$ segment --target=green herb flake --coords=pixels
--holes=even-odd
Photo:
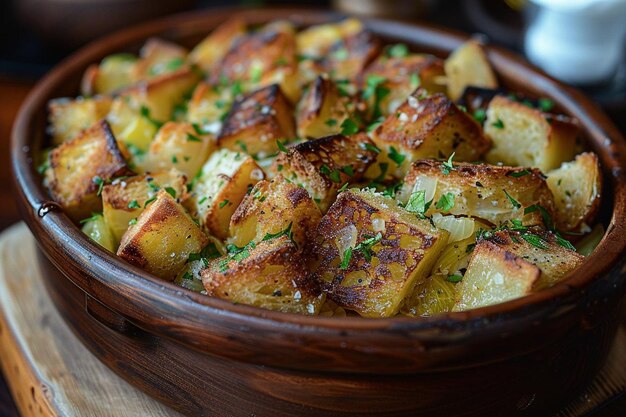
[[[425,190],[419,190],[412,193],[404,209],[408,211],[416,214],[421,218],[425,218],[425,215],[433,201],[426,202],[425,194]]]
[[[412,73],[410,77],[410,82],[411,88],[412,90],[416,90],[421,84],[421,80],[420,76],[416,73]]]
[[[507,176],[515,178],[518,178],[531,174],[531,172],[529,170],[525,169],[521,171],[512,171],[506,174]]]
[[[504,189],[503,190],[503,191],[507,198],[511,203],[514,208],[516,210],[521,208],[521,204],[516,200]]]
[[[492,123],[492,126],[499,129],[503,129],[504,128],[504,124],[502,120],[498,118],[495,122]]]
[[[342,258],[340,265],[339,264],[339,269],[344,270],[348,268],[350,261],[352,257],[353,249],[349,246],[344,252]]]
[[[387,50],[387,54],[389,57],[398,58],[406,57],[407,56],[409,52],[408,48],[406,44],[398,43],[400,44],[395,44],[388,47]]]
[[[455,274],[453,275],[448,275],[446,279],[448,282],[455,283],[455,284],[461,282],[463,277],[462,275]]]
[[[556,242],[561,246],[571,250],[576,251],[576,248],[567,240],[558,234],[555,235],[556,239]]]
[[[372,151],[378,154],[382,151],[375,145],[370,143],[364,142],[363,142],[358,145],[362,148],[362,149]]]
[[[136,209],[141,207],[137,200],[134,199],[129,202],[127,207],[130,209]]]
[[[288,153],[289,151],[289,150],[280,140],[276,140],[277,145],[280,151],[284,153]]]
[[[539,236],[527,233],[524,233],[520,236],[529,243],[534,246],[541,249],[548,249],[547,243],[541,238]]]
[[[174,198],[176,198],[176,194],[177,194],[175,189],[171,187],[165,187],[164,190]]]
[[[163,123],[159,121],[152,118],[150,114],[150,110],[147,106],[143,105],[140,108],[140,112],[141,116],[145,118],[158,129],[160,129],[163,124]]]
[[[390,146],[388,155],[390,159],[396,163],[398,167],[402,165],[402,164],[406,158],[406,156],[400,153],[392,146]]]
[[[220,207],[218,208],[222,208],[225,207],[228,203],[229,205],[229,200],[225,199],[226,200],[221,201],[218,206]]]
[[[92,213],[92,215],[91,217],[80,220],[79,224],[84,224],[92,221],[96,221],[101,217],[103,216],[102,213]]]
[[[444,212],[449,212],[454,206],[454,201],[455,199],[454,194],[450,193],[444,193],[437,202],[435,207],[440,210]]]
[[[178,160],[176,156],[177,155],[173,155],[171,159],[173,164],[177,164],[178,162]]]
[[[342,186],[338,191],[338,193],[340,193],[344,191],[348,188],[349,184],[348,182],[347,182],[342,185]]]
[[[444,175],[449,175],[452,170],[456,170],[453,164],[453,159],[455,155],[454,151],[450,156],[447,161],[443,162],[442,167],[441,165],[441,170]]]
[[[342,171],[346,174],[350,176],[354,176],[354,171],[352,166],[351,165],[347,165],[343,167],[342,166],[341,171]]]
[[[146,201],[144,204],[144,208],[146,207],[153,202],[156,201],[157,197],[155,196],[147,200]]]
[[[241,140],[237,140],[236,143],[242,150],[244,152],[248,153],[247,145],[242,141]]]
[[[359,127],[357,123],[352,119],[351,118],[347,118],[347,119],[343,121],[340,127],[341,127],[341,134],[344,135],[351,135],[356,133],[359,131]]]
[[[98,186],[97,192],[97,196],[100,196],[103,190],[104,184],[105,186],[105,181],[99,176],[94,176],[92,180],[92,182]]]
[[[538,101],[538,105],[539,109],[543,112],[550,112],[554,107],[554,102],[551,100],[547,98],[540,98]]]
[[[486,112],[484,109],[478,108],[480,109],[476,109],[473,114],[473,118],[481,124],[483,124],[486,119]]]
[[[194,135],[190,133],[187,133],[187,140],[190,142],[202,142],[202,139],[197,136]]]
[[[336,126],[337,124],[337,120],[335,119],[329,119],[325,121],[325,124],[330,127]]]
[[[136,225],[138,221],[137,218],[134,218],[130,220],[128,224],[129,226]]]

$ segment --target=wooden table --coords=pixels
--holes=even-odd
[[[20,104],[32,86],[32,82],[0,78],[0,96],[2,100],[0,115],[0,231],[20,219],[16,208],[13,203],[11,193],[8,150],[11,125]],[[19,416],[5,383],[0,376],[0,417],[15,417]],[[607,417],[623,417],[626,413],[626,395],[623,395],[601,409],[594,411],[593,415]],[[626,313],[622,319],[626,325]],[[158,405],[154,410],[159,410]]]

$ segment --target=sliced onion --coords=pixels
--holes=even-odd
[[[425,191],[425,201],[427,202],[433,200],[436,191],[438,180],[435,178],[418,176],[415,182],[412,192],[413,193],[417,192],[421,190]]]
[[[474,231],[474,220],[470,218],[462,217],[457,218],[452,215],[448,215],[444,216],[439,213],[434,213],[432,219],[436,227],[448,231],[450,234],[448,239],[448,243],[459,241],[470,237]]]
[[[339,251],[340,256],[342,256],[348,248],[355,248],[357,241],[357,235],[358,233],[356,228],[352,223],[339,231],[335,239],[335,243]]]

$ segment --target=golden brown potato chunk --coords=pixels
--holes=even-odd
[[[180,202],[186,197],[186,177],[176,169],[165,171],[144,175],[118,179],[107,185],[102,189],[103,213],[104,217],[112,232],[115,242],[119,242],[131,223],[135,222],[137,218],[149,202],[153,201],[159,189],[164,189]]]
[[[278,151],[277,140],[286,141],[295,137],[295,125],[292,108],[289,102],[282,93],[278,85],[272,85],[256,91],[235,102],[225,119],[218,139],[219,146],[237,151],[242,151],[259,158],[263,158]]]
[[[244,92],[252,91],[262,87],[274,84],[278,84],[283,92],[291,102],[296,102],[301,94],[297,82],[298,78],[295,37],[295,30],[292,24],[284,21],[278,21],[269,24],[254,32],[245,35],[237,39],[222,60],[219,66],[219,70],[211,74],[211,83],[216,84],[226,84],[239,83]]]
[[[132,225],[123,236],[117,254],[121,258],[163,279],[172,281],[187,261],[190,254],[199,252],[208,244],[208,238],[185,210],[164,188],[158,192],[154,201],[149,203],[147,207],[138,218],[136,224]]]
[[[237,39],[246,34],[246,24],[240,17],[234,17],[219,25],[204,39],[193,48],[189,55],[189,60],[207,72],[211,73],[233,45]]]
[[[182,172],[189,178],[194,178],[210,155],[217,147],[216,140],[213,135],[197,131],[192,125],[187,123],[167,122],[159,130],[156,136],[150,144],[147,152],[144,156],[140,166],[145,171],[156,172],[173,167]]]
[[[191,197],[187,200],[186,205],[194,216],[199,219],[210,234],[222,239],[228,237],[230,219],[244,197],[256,183],[264,178],[264,173],[252,158],[241,152],[234,152],[227,149],[222,149],[213,153],[203,167],[200,174],[194,181]]]
[[[447,86],[448,96],[455,101],[461,97],[466,87],[471,86],[489,88],[493,89],[498,87],[497,79],[480,42],[476,39],[472,39],[455,50],[445,61],[445,71],[447,79]]]
[[[239,303],[277,311],[313,315],[318,315],[325,298],[316,285],[308,276],[301,254],[287,236],[283,236],[261,242],[257,245],[252,243],[210,263],[209,267],[200,272],[208,295]]]
[[[369,66],[361,78],[361,86],[362,94],[368,105],[368,114],[370,118],[376,118],[381,115],[386,116],[394,112],[418,87],[422,87],[430,93],[445,93],[445,84],[441,84],[444,77],[443,60],[430,55],[409,54],[405,56],[392,56],[382,55]]]
[[[81,81],[81,91],[83,95],[92,96],[99,94],[113,94],[121,89],[130,85],[134,82],[133,75],[134,69],[138,59],[135,55],[126,53],[120,53],[107,56],[99,64],[94,64],[87,68]]]
[[[560,168],[547,173],[547,183],[554,196],[556,211],[555,221],[559,230],[568,231],[578,231],[583,224],[591,222],[597,211],[600,204],[602,185],[602,176],[597,154],[586,152],[577,156],[574,161],[563,163]]]
[[[539,268],[531,263],[503,249],[497,245],[486,240],[481,240],[475,247],[466,272],[456,289],[459,295],[452,311],[462,311],[487,306],[504,302],[530,294],[533,286],[540,278],[541,272]]]
[[[234,98],[232,89],[215,86],[201,81],[195,89],[191,99],[188,104],[187,120],[191,123],[197,124],[205,131],[213,133],[218,133],[222,125],[222,121],[226,116],[231,107]]]
[[[532,108],[503,96],[497,96],[490,102],[487,112],[487,119],[485,123],[485,134],[493,141],[493,147],[486,156],[487,162],[494,163],[503,163],[508,165],[537,167],[545,172],[559,167],[562,162],[570,161],[575,156],[576,142],[578,127],[571,118],[546,114],[537,109]]]
[[[583,256],[577,253],[569,242],[554,234],[537,228],[521,228],[521,230],[513,231],[507,230],[492,232],[483,232],[478,241],[488,241],[496,245],[500,248],[538,267],[542,274],[533,285],[533,290],[537,290],[552,286],[560,281],[570,272],[582,264],[584,260]]]
[[[127,165],[118,147],[115,139],[106,121],[100,121],[71,140],[65,142],[50,152],[49,157],[49,167],[47,174],[48,187],[54,200],[61,204],[68,215],[75,221],[88,217],[93,212],[101,212],[102,204],[100,194],[104,185],[118,177],[133,174]]]
[[[313,253],[316,258],[313,276],[317,279],[329,298],[341,306],[355,311],[364,317],[390,317],[398,312],[416,284],[427,278],[436,260],[448,240],[448,232],[433,227],[428,220],[423,220],[396,205],[396,201],[368,191],[348,190],[341,193],[321,221],[317,231]]]
[[[271,170],[276,174],[281,174],[287,179],[305,188],[324,213],[334,200],[338,191],[345,183],[358,181],[370,164],[375,160],[376,152],[364,145],[373,145],[364,133],[350,136],[335,135],[298,144],[290,148],[288,152],[281,152],[271,166]]]
[[[543,223],[542,210],[550,216],[554,215],[554,206],[553,197],[540,171],[536,169],[517,168],[511,167],[429,160],[424,160],[413,164],[396,198],[406,205],[414,194],[422,194],[425,202],[432,202],[427,211],[428,215],[436,212],[477,217],[496,225],[508,220],[517,219],[528,225]]]
[[[181,69],[189,67],[186,61],[187,54],[187,50],[181,46],[174,43],[157,38],[149,38],[140,51],[140,59],[135,65],[132,72],[132,76],[134,81],[146,80],[164,75]]]
[[[351,116],[348,107],[348,98],[340,94],[339,90],[333,81],[324,76],[318,76],[302,97],[297,107],[296,115],[298,131],[298,136],[302,138],[318,138],[331,135],[338,134],[342,131],[342,123]]]
[[[48,106],[49,114],[50,130],[53,144],[57,145],[72,139],[84,130],[89,128],[99,121],[105,118],[111,106],[111,99],[107,97],[84,98],[80,97],[76,99],[56,99],[50,101]]]
[[[241,248],[252,241],[256,243],[274,235],[283,233],[290,235],[299,248],[303,248],[308,245],[312,232],[317,226],[321,218],[321,212],[306,190],[288,181],[282,175],[278,175],[270,181],[264,180],[258,182],[248,195],[246,195],[232,217],[230,223],[230,242]]]
[[[402,178],[408,171],[412,162],[423,159],[447,157],[454,152],[456,160],[465,161],[476,161],[490,147],[490,141],[483,136],[481,127],[471,116],[461,110],[444,95],[440,93],[428,96],[424,89],[419,88],[395,112],[387,117],[383,123],[374,130],[371,136],[373,140],[382,151],[377,161],[389,164],[389,172],[398,178]]]

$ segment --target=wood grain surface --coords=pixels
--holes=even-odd
[[[21,414],[25,417],[51,417],[152,416],[156,417],[180,415],[155,401],[128,384],[99,362],[75,337],[56,311],[43,286],[36,263],[34,242],[28,230],[22,223],[7,230],[0,238],[0,355],[2,366]],[[557,417],[575,417],[587,415],[606,401],[617,396],[626,389],[626,369],[623,365],[626,354],[626,322],[620,329],[606,365],[583,396],[562,410]]]
[[[2,312],[0,316],[0,353],[2,367],[22,417],[103,417],[107,416],[146,417],[180,416],[134,388],[114,374],[94,357],[76,338],[62,320],[49,299],[38,274],[34,251],[34,242],[25,226],[20,224],[7,230],[0,242],[0,304]]]

